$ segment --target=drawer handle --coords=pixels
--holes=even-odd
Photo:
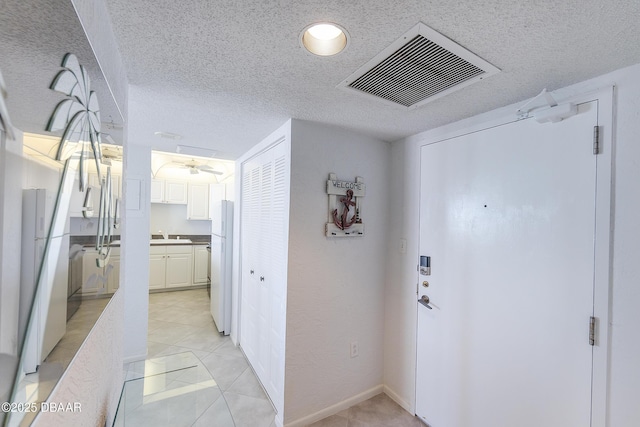
[[[261,276],[260,279],[261,282],[264,282],[264,276]]]

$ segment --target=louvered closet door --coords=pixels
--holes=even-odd
[[[242,249],[242,258],[241,345],[251,364],[276,407],[282,399],[284,383],[284,354],[286,310],[286,261],[287,257],[288,183],[289,172],[285,143],[280,143],[243,164],[242,213],[241,235]]]
[[[257,287],[256,262],[258,258],[256,254],[259,243],[260,236],[256,226],[260,211],[260,163],[255,159],[242,165],[243,173],[241,211],[241,259],[242,277],[241,308],[241,344],[246,356],[253,365],[256,358],[256,344],[258,339],[257,312],[256,304],[259,298],[254,291]]]

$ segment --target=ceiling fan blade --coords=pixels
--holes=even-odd
[[[222,175],[225,173],[211,169],[204,169],[198,168],[201,172],[208,173],[216,175]]]

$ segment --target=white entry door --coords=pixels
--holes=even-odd
[[[430,427],[589,427],[591,414],[592,350],[589,341],[589,322],[594,306],[594,247],[596,160],[592,147],[594,127],[598,124],[596,101],[580,105],[580,114],[555,124],[538,124],[531,118],[424,146],[421,155],[420,254],[431,257],[431,275],[419,275],[419,296],[428,295],[429,305],[418,304],[416,412]]]

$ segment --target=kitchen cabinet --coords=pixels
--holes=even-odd
[[[82,210],[84,204],[86,192],[79,192],[79,179],[76,177],[73,187],[69,209],[69,217],[83,217]],[[88,176],[87,186],[91,188],[91,205],[93,208],[93,213],[92,218],[97,218],[99,214],[100,190],[100,181],[98,178],[97,174],[91,173]],[[115,209],[115,198],[121,198],[121,177],[117,175],[111,175],[111,183],[113,202],[112,209]]]
[[[150,257],[149,266],[150,270],[149,275],[149,289],[161,289],[165,288],[166,264],[166,251],[164,246],[150,246]]]
[[[112,247],[109,262],[106,267],[98,267],[96,262],[98,255],[98,250],[91,248],[85,248],[85,252],[82,259],[82,295],[94,295],[106,293],[112,293],[119,288],[120,255],[120,247]]]
[[[193,266],[193,253],[192,245],[171,245],[169,246],[151,246],[150,251],[150,259],[149,266],[150,270],[149,279],[149,289],[159,289],[192,286]]]
[[[120,263],[119,248],[112,248],[112,254],[110,258],[111,271],[107,274],[107,293],[114,293],[119,287]],[[104,272],[106,272],[108,267],[106,267]]]
[[[210,191],[209,184],[205,183],[189,183],[188,189],[187,212],[187,220],[211,220],[209,205],[209,193]]]
[[[82,271],[82,295],[103,293],[105,290],[105,284],[103,280],[101,280],[103,273],[103,268],[98,267],[96,261],[98,255],[98,251],[94,249],[85,249],[82,261],[83,266]]]
[[[167,253],[166,276],[166,288],[179,287],[192,286],[193,255],[191,246],[181,245],[183,246],[167,246],[166,249]]]
[[[150,193],[150,197],[151,203],[164,203],[164,180],[152,179]]]
[[[151,203],[183,204],[187,204],[188,199],[187,182],[183,181],[166,179],[152,179],[150,195]]]
[[[210,253],[207,249],[207,245],[194,245],[193,248],[193,281],[194,285],[200,285],[208,283],[208,266],[210,262]]]

